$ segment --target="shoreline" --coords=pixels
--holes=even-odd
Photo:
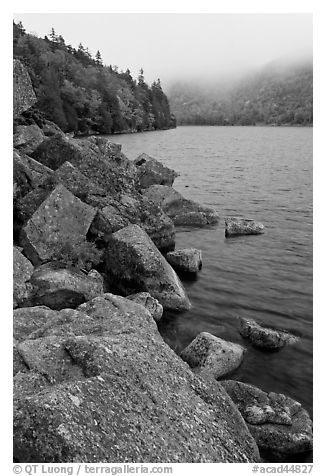
[[[186,199],[172,187],[178,173],[144,153],[133,162],[123,154],[120,145],[100,136],[74,138],[63,133],[46,136],[39,127],[18,125],[14,141],[14,206],[15,239],[14,246],[14,454],[15,462],[114,462],[119,461],[156,462],[261,462],[260,454],[271,453],[270,459],[288,460],[287,452],[304,454],[312,448],[311,420],[299,403],[283,396],[272,397],[259,389],[249,390],[257,393],[257,405],[262,397],[272,408],[272,416],[262,408],[263,415],[272,426],[266,447],[259,438],[266,439],[264,421],[253,412],[247,420],[246,411],[253,406],[246,385],[232,380],[225,389],[217,380],[228,375],[242,363],[245,348],[207,333],[197,336],[195,344],[180,358],[161,338],[157,325],[164,309],[180,312],[191,308],[191,303],[176,271],[178,263],[196,272],[201,269],[201,250],[175,250],[175,234],[179,225],[206,227],[219,222],[217,210]],[[23,70],[22,79],[18,76],[15,98],[16,114],[28,109],[36,100],[30,81]],[[243,410],[233,386],[244,392],[247,406]],[[189,268],[188,258],[195,257],[194,267]],[[277,416],[280,404],[283,410],[281,422]],[[280,439],[286,448],[273,445]]]

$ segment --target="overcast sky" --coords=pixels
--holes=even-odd
[[[28,13],[22,14],[16,13],[14,17],[15,21],[21,20],[26,30],[42,37],[48,34],[51,28],[63,36],[67,44],[77,47],[80,42],[94,55],[99,48],[105,64],[118,65],[119,70],[129,67],[134,77],[138,75],[139,68],[143,67],[146,81],[151,82],[160,76],[163,85],[175,79],[200,78],[214,78],[220,75],[232,74],[258,67],[278,58],[312,54],[312,14],[306,14],[140,14],[110,14]]]

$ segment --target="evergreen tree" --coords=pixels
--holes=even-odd
[[[19,59],[27,66],[37,98],[37,104],[35,108],[40,116],[56,123],[66,132],[72,131],[76,133],[100,133],[105,134],[130,130],[137,130],[152,129],[162,124],[166,127],[160,108],[160,101],[157,94],[153,94],[152,89],[145,83],[143,69],[137,81],[133,79],[129,69],[119,73],[117,66],[104,67],[99,50],[93,59],[88,49],[80,43],[77,49],[65,44],[65,39],[52,28],[48,36],[43,39],[27,34],[21,24],[14,24],[14,57]],[[154,95],[156,99],[155,106],[156,118],[153,112],[153,101]],[[162,91],[159,80],[156,85],[156,89]],[[38,120],[34,113],[28,117],[34,117]]]
[[[103,66],[102,58],[99,50],[97,50],[95,57],[95,61],[98,66]]]

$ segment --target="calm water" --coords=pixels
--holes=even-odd
[[[312,128],[234,127],[200,127],[184,126],[174,130],[114,136],[113,140],[123,144],[123,151],[132,160],[144,151],[182,174],[175,182],[175,188],[186,197],[216,208],[221,217],[219,225],[209,229],[178,230],[176,247],[195,247],[203,250],[203,268],[196,281],[183,282],[194,307],[191,311],[177,315],[167,314],[160,325],[160,331],[168,344],[179,353],[199,332],[206,331],[227,340],[247,346],[244,362],[232,377],[258,386],[264,390],[284,393],[299,401],[312,415],[312,317],[313,313],[312,290]],[[300,343],[275,353],[265,353],[255,349],[239,335],[237,316],[252,318],[266,325],[289,329],[303,338]],[[265,224],[265,235],[230,238],[224,238],[224,217],[231,215],[253,218]]]

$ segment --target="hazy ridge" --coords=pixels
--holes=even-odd
[[[312,61],[308,59],[296,59],[291,61],[284,59],[271,62],[258,71],[248,74],[237,80],[233,79],[213,82],[207,82],[204,78],[201,82],[183,81],[171,83],[168,94],[171,110],[176,116],[178,124],[199,125],[249,125],[262,124],[285,125],[313,125],[313,74]]]

